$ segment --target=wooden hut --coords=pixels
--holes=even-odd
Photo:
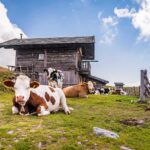
[[[87,81],[88,79],[92,79],[97,82],[98,85],[104,85],[109,82],[108,81],[97,78],[91,76],[91,67],[90,62],[94,60],[94,56],[95,52],[94,48],[95,40],[94,36],[88,36],[84,37],[67,37],[49,38],[45,38],[17,39],[13,39],[0,44],[0,47],[8,48],[12,48],[17,51],[16,52],[16,65],[14,66],[8,66],[12,68],[13,68],[17,71],[26,73],[29,76],[33,79],[40,80],[40,82],[46,84],[42,78],[42,81],[40,76],[43,74],[43,69],[46,68],[52,67],[53,68],[62,70],[64,74],[65,79],[64,80],[64,86],[77,84],[78,83],[82,81]]]

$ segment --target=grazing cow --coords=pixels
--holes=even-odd
[[[48,85],[53,87],[56,88],[57,87],[58,88],[62,88],[63,84],[64,76],[63,72],[61,70],[57,70],[52,68],[47,68],[49,69],[44,69],[44,72],[48,73],[47,74],[48,81]]]
[[[66,97],[78,97],[87,98],[88,96],[88,94],[93,93],[94,89],[93,83],[90,81],[87,83],[83,83],[71,86],[69,86],[65,88],[63,88],[63,91]]]
[[[70,111],[66,103],[66,98],[61,88],[55,88],[55,89],[49,86],[45,85],[39,85],[39,83],[34,81],[32,82],[30,82],[30,78],[24,75],[21,75],[16,78],[15,82],[10,80],[4,81],[4,84],[9,87],[13,87],[15,91],[15,96],[13,99],[12,113],[15,114],[24,114],[26,115],[31,113],[35,111],[38,116],[46,115],[50,114],[52,112],[56,112],[59,110],[60,106],[61,105],[66,114],[70,114]]]

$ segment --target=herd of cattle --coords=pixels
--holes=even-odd
[[[95,90],[93,83],[90,81],[86,83],[82,83],[64,88],[62,88],[63,86],[64,75],[63,75],[62,71],[53,69],[54,68],[49,68],[44,70],[47,74],[48,81],[48,85],[41,85],[37,82],[35,81],[31,82],[29,77],[25,75],[21,75],[17,76],[15,80],[7,80],[3,82],[5,86],[14,88],[15,94],[13,100],[12,113],[15,114],[26,115],[35,114],[39,116],[47,115],[53,112],[58,112],[61,108],[66,114],[70,114],[73,109],[67,105],[66,97],[78,97],[87,98],[89,93],[90,94],[107,94],[112,91],[108,88]]]

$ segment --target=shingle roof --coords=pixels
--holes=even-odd
[[[85,76],[90,79],[92,79],[102,83],[105,84],[109,83],[109,81],[102,79],[101,78],[90,75]]]
[[[10,48],[10,47],[22,45],[40,45],[55,44],[71,44],[71,43],[73,44],[78,43],[82,44],[83,43],[94,43],[95,41],[95,40],[94,36],[87,36],[83,37],[63,37],[47,38],[37,38],[21,39],[14,39],[1,43],[0,42],[0,47]]]

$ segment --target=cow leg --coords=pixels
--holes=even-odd
[[[62,90],[61,90],[60,103],[62,107],[66,114],[70,114],[71,113],[67,105],[66,98]]]
[[[18,108],[16,106],[12,106],[12,113],[14,114],[18,114],[19,112]]]
[[[38,116],[40,116],[49,115],[50,113],[50,111],[46,109],[45,108],[45,107],[40,105],[40,107],[39,105],[36,111]]]

